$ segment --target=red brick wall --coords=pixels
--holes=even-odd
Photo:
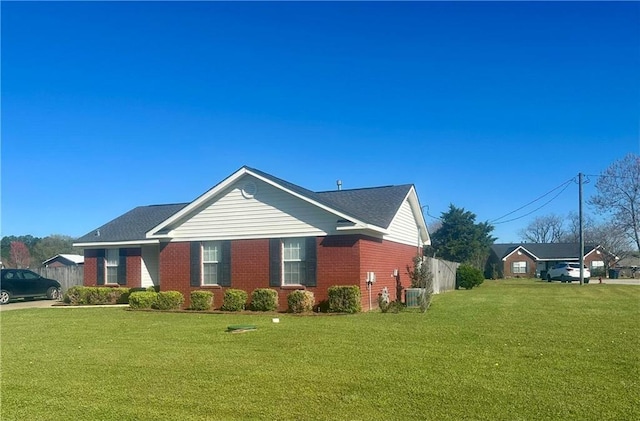
[[[97,286],[97,266],[96,249],[85,249],[84,252],[84,283],[83,281],[84,286]]]
[[[313,292],[317,303],[327,299],[327,290],[330,285],[357,285],[359,271],[357,238],[346,236],[317,238],[317,287],[269,287],[269,239],[235,240],[231,242],[231,288],[246,290],[249,296],[256,288],[275,288],[278,292],[279,310],[287,310],[287,294],[296,289],[307,289]],[[185,297],[185,307],[190,305],[189,295],[192,290],[208,290],[214,293],[214,308],[222,307],[225,288],[204,286],[190,287],[190,270],[189,263],[190,243],[184,243],[171,243],[161,248],[160,259],[160,284],[162,290],[176,290],[182,292]]]
[[[518,255],[518,252],[514,252],[503,262],[504,278],[515,277],[517,276],[522,278],[535,277],[537,265],[535,260],[531,256],[524,252],[520,255]],[[527,274],[516,274],[512,273],[512,262],[525,261],[527,262]]]
[[[142,263],[141,252],[141,248],[135,249],[128,249],[126,260],[126,283],[125,287],[129,288],[140,287],[141,285],[141,267]]]
[[[376,276],[376,282],[372,285],[371,296],[372,308],[378,308],[377,301],[378,295],[386,286],[389,292],[391,300],[396,300],[396,279],[393,277],[394,269],[397,269],[400,283],[404,289],[410,287],[411,283],[407,270],[407,266],[412,267],[414,257],[422,252],[416,247],[368,237],[364,237],[360,242],[361,258],[361,264],[359,277],[362,294],[362,300],[361,300],[363,311],[369,310],[369,293],[366,282],[366,272],[374,272]],[[402,293],[402,301],[404,301],[404,293]]]
[[[376,272],[377,279],[372,300],[377,308],[377,293],[386,285],[395,299],[395,280],[391,277],[394,268],[398,268],[403,285],[408,286],[409,282],[405,267],[411,264],[417,248],[390,242],[383,242],[359,236],[332,236],[317,238],[317,287],[269,287],[269,239],[241,240],[231,241],[231,288],[245,290],[249,296],[257,288],[273,288],[278,291],[279,303],[279,310],[287,310],[287,294],[296,289],[306,289],[314,293],[317,304],[327,299],[327,291],[330,286],[339,285],[359,285],[362,289],[363,310],[368,310],[368,296],[364,282],[367,270]],[[163,244],[160,253],[160,281],[161,291],[172,290],[180,291],[185,297],[185,308],[190,305],[190,292],[194,290],[211,290],[214,294],[214,309],[222,306],[225,287],[190,287],[190,242]],[[361,264],[360,255],[367,264]]]
[[[127,283],[124,287],[132,288],[141,286],[141,248],[129,248],[127,250],[126,265],[127,273],[126,277]],[[97,249],[86,249],[84,252],[85,257],[84,270],[84,286],[97,286],[97,256],[96,258]]]
[[[601,254],[596,254],[598,253],[594,252],[585,257],[584,261],[584,265],[589,269],[591,268],[591,263],[594,261],[604,261],[605,257]]]
[[[179,291],[185,296],[185,308],[189,305],[189,297],[191,289],[190,284],[190,242],[179,242],[177,243],[166,243],[160,245],[159,269],[160,287],[162,291]]]

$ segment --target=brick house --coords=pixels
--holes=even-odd
[[[369,309],[368,277],[373,272],[376,281],[370,289],[374,298],[386,287],[393,297],[397,280],[406,287],[410,284],[405,268],[430,240],[414,185],[387,186],[347,190],[313,192],[258,170],[244,166],[190,203],[144,206],[135,208],[78,239],[74,246],[84,248],[84,286],[106,285],[136,287],[159,286],[161,290],[177,290],[184,294],[187,306],[192,290],[211,290],[214,294],[214,307],[221,307],[225,288],[243,289],[250,295],[255,288],[272,288],[278,291],[280,308],[286,309],[286,297],[292,290],[305,289],[314,292],[317,303],[327,299],[327,289],[334,285],[360,285],[363,309]]]
[[[486,266],[486,274],[491,274],[494,270],[499,278],[522,277],[539,277],[554,265],[560,262],[580,262],[580,245],[576,243],[504,243],[502,244],[492,244],[491,253]],[[606,259],[603,254],[607,253],[601,246],[593,244],[584,244],[584,263],[590,270],[592,274],[604,271],[605,261],[611,259],[608,254]]]

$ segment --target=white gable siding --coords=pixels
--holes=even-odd
[[[247,176],[240,179],[223,192],[196,214],[188,216],[186,220],[177,222],[171,234],[173,240],[198,239],[233,239],[266,238],[277,236],[318,236],[335,234],[336,221],[338,217],[290,194],[252,177]],[[257,191],[253,198],[244,198],[241,188],[249,179],[256,184]]]
[[[385,235],[383,239],[387,240],[410,245],[418,246],[419,240],[419,234],[416,220],[408,200],[405,200],[393,220],[389,227],[389,234]]]

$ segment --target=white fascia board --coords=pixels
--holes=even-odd
[[[225,236],[224,238],[204,237],[183,237],[176,239],[167,239],[161,242],[162,244],[169,243],[198,242],[234,240],[251,240],[260,239],[283,238],[292,238],[315,237],[321,237],[329,235],[328,233],[313,233],[295,232],[293,233],[285,233],[275,234],[271,233],[263,234],[241,235],[237,235]]]
[[[105,247],[126,246],[136,245],[157,244],[160,242],[156,239],[151,239],[149,240],[122,241],[116,242],[104,242],[96,243],[98,242],[84,243],[75,243],[71,244],[75,247],[86,248],[101,248]]]
[[[416,221],[418,230],[420,234],[420,238],[423,246],[431,244],[431,241],[427,226],[417,194],[415,187],[413,184],[403,201],[407,200],[414,214],[418,216]],[[399,207],[398,211],[399,213],[400,209]]]
[[[565,261],[568,262],[575,261],[579,261],[579,257],[566,257],[564,258],[555,258],[541,259],[541,261],[557,261],[561,262]]]
[[[250,171],[243,167],[194,200],[178,212],[147,232],[146,235],[147,238],[165,238],[167,235],[157,236],[153,234],[178,220],[195,209],[227,187],[244,175]]]
[[[365,224],[363,225],[340,226],[336,226],[336,231],[372,231],[378,233],[384,234],[385,235],[389,234],[389,230],[371,225]]]
[[[600,253],[605,253],[610,255],[613,256],[614,260],[618,260],[621,259],[617,256],[613,254],[606,251],[601,245],[598,245],[592,249],[589,253],[585,254],[584,258],[585,258],[590,255],[590,254],[595,252],[600,251]]]
[[[520,245],[516,248],[510,253],[503,258],[502,261],[506,261],[506,259],[514,253],[520,250],[523,250],[528,254],[533,257],[536,261],[540,261],[541,259],[537,257],[537,256],[521,245]],[[550,260],[548,259],[542,259],[545,260]]]
[[[585,258],[592,253],[596,252],[595,251],[600,249],[600,246],[596,246],[598,247],[594,247],[590,252],[585,254],[583,258]]]

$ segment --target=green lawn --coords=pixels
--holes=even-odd
[[[408,420],[640,420],[640,287],[623,285],[571,285],[530,280],[488,281],[472,291],[455,291],[436,296],[428,313],[389,314],[369,313],[346,316],[306,316],[280,315],[280,324],[273,324],[270,315],[235,315],[135,312],[116,308],[36,309],[1,312],[1,420]],[[224,333],[230,324],[256,324],[258,330],[240,334]]]

